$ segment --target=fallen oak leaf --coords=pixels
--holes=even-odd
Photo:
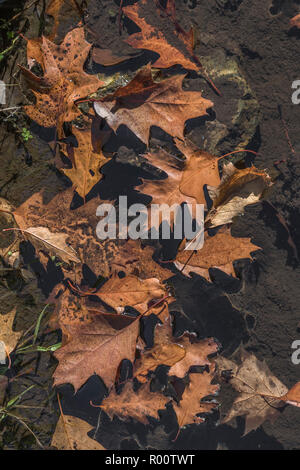
[[[173,137],[184,138],[183,133],[186,120],[200,116],[207,115],[206,110],[214,105],[212,102],[203,98],[200,92],[186,91],[182,90],[183,75],[174,76],[157,83],[153,81],[150,64],[137,73],[132,81],[112,94],[105,97],[101,100],[93,102],[96,113],[101,117],[105,119],[115,132],[121,124],[127,125],[137,136],[141,140],[148,145],[151,126],[159,126]]]
[[[151,392],[149,383],[142,385],[135,393],[130,382],[127,382],[122,390],[121,394],[117,394],[114,389],[108,397],[104,399],[100,407],[112,420],[115,415],[126,420],[132,418],[146,425],[149,424],[148,416],[153,418],[159,420],[158,410],[164,410],[165,406],[171,399],[157,392]]]
[[[129,275],[124,278],[120,278],[115,273],[100,289],[98,292],[91,294],[98,297],[104,302],[115,309],[118,313],[122,313],[127,305],[136,309],[140,314],[144,314],[148,309],[150,301],[162,300],[166,293],[166,288],[161,284],[159,280],[155,278],[151,278],[143,280],[133,275]]]
[[[205,232],[204,237],[204,244],[202,248],[194,252],[191,257],[191,251],[178,251],[174,264],[181,273],[189,277],[192,272],[197,274],[209,281],[211,280],[209,272],[209,268],[216,268],[221,270],[227,274],[236,277],[233,262],[238,259],[245,258],[252,258],[250,253],[262,249],[252,243],[250,238],[237,238],[232,236],[229,229],[225,229],[212,236]]]
[[[30,60],[36,59],[43,69],[44,77],[38,77],[29,70],[19,64],[19,66],[24,76],[27,80],[36,98],[36,104],[25,106],[25,110],[28,116],[42,126],[47,127],[56,127],[58,132],[59,138],[62,134],[62,126],[64,122],[69,122],[73,120],[81,114],[74,101],[84,98],[97,90],[103,83],[96,76],[90,75],[84,72],[83,67],[88,55],[91,45],[84,38],[84,29],[82,28],[76,28],[69,32],[60,46],[56,45],[46,38],[42,38],[39,52],[37,43],[29,50],[32,56]]]
[[[299,14],[295,16],[291,19],[290,20],[290,27],[295,27],[299,29],[300,29],[300,14]]]
[[[230,223],[232,222],[234,217],[244,213],[244,208],[248,205],[256,203],[261,199],[265,191],[273,184],[269,175],[264,171],[259,170],[253,166],[240,170],[235,167],[231,162],[223,166],[223,173],[220,185],[216,188],[208,186],[209,195],[213,200],[213,207],[209,212],[205,220],[205,226],[211,228]]]
[[[283,396],[279,397],[288,404],[298,407],[300,407],[300,382],[298,382]]]
[[[134,377],[143,383],[147,382],[147,376],[150,371],[154,371],[159,365],[172,366],[176,363],[184,358],[186,354],[185,348],[181,345],[172,340],[172,328],[169,320],[166,321],[163,325],[158,324],[155,329],[154,336],[154,344],[153,348],[141,352],[141,357],[136,360],[134,367]]]
[[[214,401],[212,402],[202,402],[203,399],[211,395],[216,395],[219,390],[219,385],[214,385],[211,383],[214,377],[215,368],[212,365],[209,372],[204,371],[203,373],[194,373],[189,375],[190,381],[183,393],[179,404],[173,403],[173,407],[177,417],[179,432],[181,428],[187,425],[195,423],[200,423],[205,421],[205,418],[197,416],[202,413],[209,413],[218,407],[218,403]]]
[[[198,71],[201,66],[200,62],[196,63],[192,54],[193,42],[193,37],[190,33],[174,31],[171,38],[172,43],[171,45],[166,36],[166,32],[168,29],[164,23],[162,18],[157,17],[157,21],[155,26],[148,23],[145,17],[146,12],[145,9],[150,7],[153,11],[153,1],[142,0],[132,5],[125,7],[122,9],[126,16],[136,23],[141,30],[140,32],[132,34],[125,42],[131,46],[140,49],[145,49],[153,51],[161,55],[152,65],[158,68],[168,68],[178,64],[182,65],[186,69]],[[161,29],[156,25],[160,21],[162,22]],[[180,51],[186,49],[186,54]],[[187,54],[191,58],[186,58]]]
[[[87,124],[83,131],[73,126],[72,131],[76,138],[77,139],[78,147],[73,147],[73,167],[70,169],[66,169],[62,168],[61,170],[72,182],[74,188],[83,199],[102,178],[102,175],[99,170],[111,159],[106,157],[105,156],[100,148],[97,152],[93,147],[91,137],[91,126]],[[66,154],[66,144],[62,144],[63,148]]]
[[[229,382],[239,394],[228,413],[222,421],[224,423],[229,422],[237,416],[245,416],[245,428],[244,435],[257,428],[267,420],[274,421],[279,414],[279,409],[283,407],[284,402],[281,397],[286,395],[288,390],[284,384],[272,374],[265,361],[258,360],[255,355],[247,352],[242,348],[240,352],[241,362],[240,366],[225,357],[219,357],[216,361],[219,375],[222,376],[222,371],[230,371]]]
[[[59,363],[53,375],[54,381],[54,385],[69,383],[74,386],[75,392],[94,374],[98,374],[109,389],[114,384],[119,367],[122,360],[127,359],[133,362],[135,357],[136,345],[139,332],[139,323],[136,318],[134,320],[121,316],[112,315],[109,321],[100,315],[94,315],[92,320],[80,325],[60,324],[63,334],[67,339],[67,343],[55,352],[55,356]],[[113,322],[118,322],[118,323],[119,330],[112,326]]]
[[[105,49],[98,47],[94,47],[92,51],[92,58],[95,63],[100,64],[103,66],[108,67],[117,65],[133,58],[137,57],[138,54],[134,54],[121,56],[114,55],[110,49]]]
[[[175,204],[180,205],[185,202],[192,205],[192,213],[194,213],[196,204],[201,204],[206,205],[205,188],[205,184],[219,184],[218,158],[202,150],[197,149],[190,144],[180,142],[179,139],[175,139],[176,145],[184,154],[186,159],[181,163],[177,163],[172,155],[162,149],[157,152],[144,155],[150,164],[158,168],[166,173],[168,177],[162,180],[154,180],[148,181],[143,178],[143,184],[136,188],[142,193],[151,195],[152,199],[151,204],[151,216],[148,225],[157,229],[164,219],[163,215],[160,211],[160,205],[166,204],[166,207],[171,207]],[[172,225],[176,215],[176,211],[171,212],[169,221]]]
[[[88,432],[90,432],[93,427],[81,419],[73,416],[63,414],[59,396],[58,397],[59,405],[61,413],[54,432],[51,443],[51,446],[55,447],[59,450],[105,450],[105,448],[98,442],[88,436]]]
[[[154,331],[154,344],[153,348],[141,352],[140,358],[136,360],[134,368],[134,376],[141,382],[145,382],[148,373],[155,370],[160,365],[170,366],[168,375],[183,378],[189,371],[192,366],[211,366],[211,362],[207,356],[216,353],[220,348],[213,338],[208,338],[198,341],[195,340],[194,335],[187,333],[178,338],[173,337],[172,332],[172,327],[170,317],[168,317],[162,325],[158,324]]]

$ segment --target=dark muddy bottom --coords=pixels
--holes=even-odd
[[[300,33],[289,28],[289,19],[299,11],[300,1],[284,0],[176,0],[177,16],[184,29],[193,24],[196,32],[196,54],[205,59],[220,53],[225,61],[235,60],[259,105],[260,112],[251,138],[246,132],[247,122],[242,135],[226,121],[234,109],[238,89],[231,88],[227,83],[215,80],[223,95],[218,97],[203,79],[189,75],[187,81],[189,89],[203,89],[203,96],[214,101],[213,113],[206,122],[195,120],[187,124],[187,133],[197,145],[211,147],[212,143],[206,131],[216,120],[229,128],[225,138],[216,140],[214,150],[221,154],[234,150],[243,143],[258,153],[254,165],[269,170],[275,182],[264,203],[252,206],[233,224],[233,236],[251,237],[253,243],[263,249],[256,253],[254,262],[240,261],[235,264],[238,279],[234,279],[217,270],[213,270],[213,284],[197,276],[189,280],[176,273],[171,281],[178,300],[171,310],[174,316],[176,336],[187,330],[195,331],[199,337],[213,336],[222,344],[223,354],[229,357],[241,344],[260,359],[265,359],[272,372],[289,388],[299,380],[300,366],[291,362],[292,342],[300,338],[299,321],[300,290],[299,281],[300,232],[300,105],[292,105],[292,81],[300,79],[299,60]],[[215,411],[202,425],[190,425],[173,441],[177,431],[175,417],[170,410],[162,411],[160,422],[153,420],[149,426],[134,422],[125,423],[116,418],[112,422],[96,408],[90,406],[89,402],[99,403],[106,390],[100,378],[93,376],[75,395],[70,385],[59,387],[64,412],[82,418],[94,426],[92,434],[108,449],[300,449],[300,408],[286,407],[274,424],[267,423],[243,438],[244,420],[240,418],[229,425],[219,425],[220,413]],[[52,138],[31,124],[33,139],[24,146],[15,139],[15,127],[4,123],[1,135],[0,195],[17,206],[37,191],[46,187],[52,196],[67,185],[66,180],[59,175],[51,163],[52,156],[46,142]],[[121,128],[115,139],[107,143],[107,150],[119,152],[117,158],[104,169],[106,180],[98,189],[103,196],[117,194],[121,184],[127,177],[129,186],[121,189],[131,191],[142,171],[127,164],[128,153],[135,156],[146,149],[126,128]],[[47,395],[50,400],[43,412],[30,414],[36,425],[36,432],[45,445],[49,445],[59,413],[51,378],[56,361],[48,355],[39,360],[35,370],[39,388],[39,393],[32,392],[31,403],[42,402]],[[111,0],[92,0],[91,16],[100,15],[96,22],[97,31],[102,31],[99,42],[122,55],[129,51],[118,35],[117,19],[118,3]],[[53,268],[45,283],[39,266],[36,262],[32,268],[39,280],[38,285],[28,294],[25,287],[11,289],[17,298],[20,322],[17,328],[24,328],[22,306],[31,312],[27,318],[29,324],[36,318],[51,287],[59,280],[59,272]],[[147,52],[120,67],[96,69],[94,64],[87,64],[91,71],[109,74],[119,70],[134,71],[151,59]],[[25,47],[23,43],[21,48],[3,63],[1,78],[9,84],[17,62],[24,63]],[[231,389],[225,386],[221,391],[222,413],[226,411],[234,398]],[[152,133],[152,143],[170,144],[170,138],[156,127]],[[8,106],[16,106],[24,99],[19,91],[8,92]],[[121,38],[126,38],[133,25],[125,23]],[[162,384],[165,376],[162,368],[156,380]],[[27,26],[27,34],[36,34],[37,28]],[[35,448],[35,444],[31,441],[22,447]],[[13,303],[13,298],[9,305],[3,304],[6,313]],[[163,248],[167,260],[170,247]],[[4,1],[5,15],[11,16]],[[286,136],[285,125],[288,130],[290,143]],[[285,220],[283,225],[278,214]]]

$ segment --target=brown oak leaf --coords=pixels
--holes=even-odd
[[[153,0],[142,0],[132,5],[122,8],[125,15],[137,24],[141,31],[133,34],[126,39],[126,43],[136,48],[154,51],[161,56],[156,60],[153,65],[159,68],[168,68],[177,64],[181,65],[187,69],[198,71],[201,66],[199,62],[195,60],[192,50],[193,48],[193,34],[192,30],[188,32],[183,31],[176,22],[174,29],[171,34],[166,34],[170,29],[168,15],[174,20],[174,6],[172,13],[170,4],[166,11],[167,15],[158,15],[155,18],[155,25],[151,25],[146,18],[147,12],[153,11],[154,4]]]
[[[112,94],[107,96],[101,100],[94,103],[95,110],[98,115],[107,120],[107,122],[115,132],[122,123],[127,126],[146,144],[148,144],[151,126],[158,126],[174,137],[184,138],[183,134],[185,122],[185,120],[205,115],[207,109],[213,106],[212,102],[203,98],[200,92],[187,92],[182,89],[183,75],[174,76],[157,83],[153,81],[150,64],[137,73],[132,81]]]
[[[147,416],[154,418],[159,420],[158,410],[163,410],[170,399],[163,395],[157,392],[150,392],[150,384],[145,384],[140,387],[137,392],[134,392],[130,383],[126,383],[122,391],[119,395],[113,390],[108,397],[103,400],[101,407],[108,415],[112,419],[115,415],[126,420],[132,418],[146,425],[149,424]]]
[[[295,27],[300,29],[300,14],[299,14],[295,16],[290,20],[290,25],[291,27]]]
[[[209,372],[204,371],[203,373],[194,373],[189,375],[190,382],[185,389],[179,404],[172,404],[177,417],[179,429],[189,424],[198,423],[205,421],[204,417],[199,417],[198,414],[210,412],[218,406],[218,403],[214,401],[208,402],[201,401],[206,397],[212,395],[216,395],[219,389],[219,385],[212,385],[212,381],[214,377],[214,366],[211,366]]]
[[[120,278],[115,273],[100,289],[99,291],[93,294],[99,298],[108,305],[115,309],[118,313],[122,313],[124,311],[124,307],[130,306],[136,309],[139,313],[144,314],[148,309],[152,301],[153,302],[163,298],[167,291],[157,278],[151,278],[143,280],[133,275],[129,275],[124,278]]]
[[[102,379],[107,387],[109,388],[114,384],[118,370],[122,360],[127,359],[133,362],[135,357],[136,344],[139,333],[139,322],[123,316],[114,315],[104,318],[100,315],[94,315],[94,319],[80,325],[64,324],[60,324],[63,334],[67,339],[67,343],[54,353],[59,363],[53,377],[55,385],[69,383],[74,386],[75,392],[94,374],[98,374]]]
[[[217,162],[218,158],[202,150],[196,149],[191,143],[187,144],[176,139],[176,144],[180,150],[184,153],[186,159],[182,162],[177,162],[173,156],[162,149],[155,153],[144,155],[150,164],[157,167],[166,173],[168,177],[159,181],[154,180],[148,181],[144,179],[142,184],[136,188],[141,192],[152,196],[150,219],[147,224],[157,229],[164,218],[165,218],[158,205],[165,204],[170,208],[175,204],[180,205],[185,202],[192,205],[192,214],[194,214],[195,203],[206,205],[205,192],[205,184],[218,184],[220,180]],[[172,224],[176,216],[176,209],[170,215],[169,221]]]
[[[91,125],[87,125],[83,130],[73,127],[72,131],[76,138],[77,139],[78,147],[74,147],[72,152],[73,156],[73,165],[71,169],[60,169],[72,182],[74,188],[83,199],[102,178],[102,175],[99,171],[103,165],[104,165],[111,159],[104,156],[101,147],[95,150],[92,143],[91,134]],[[65,143],[63,146],[66,153],[67,152]]]
[[[182,273],[189,277],[191,272],[195,273],[210,281],[209,268],[217,268],[236,278],[233,262],[238,259],[245,258],[251,258],[251,253],[261,249],[261,248],[251,243],[251,238],[238,238],[234,237],[230,234],[230,230],[226,229],[218,232],[215,236],[210,236],[205,232],[203,247],[192,254],[191,251],[179,251],[176,256],[175,265]]]
[[[46,127],[57,127],[59,138],[62,134],[62,126],[64,122],[70,122],[80,115],[80,110],[75,106],[74,102],[87,96],[96,91],[103,84],[96,76],[90,75],[84,72],[83,67],[88,55],[91,45],[84,39],[84,29],[81,27],[74,29],[67,34],[61,45],[57,46],[45,37],[42,38],[39,54],[37,45],[30,49],[31,54],[36,54],[36,57],[30,57],[37,60],[42,68],[44,73],[44,77],[39,77],[35,75],[29,70],[20,65],[23,74],[31,87],[36,99],[36,104],[25,106],[25,110],[29,117],[40,125]]]
[[[288,391],[286,386],[272,374],[265,361],[261,361],[253,354],[241,349],[240,353],[241,363],[240,365],[224,357],[219,357],[216,361],[218,368],[219,375],[226,370],[230,371],[230,383],[239,394],[228,413],[223,420],[224,424],[239,416],[245,416],[245,428],[244,435],[257,428],[267,420],[274,421],[279,414],[279,410],[284,404],[281,397],[285,395]]]

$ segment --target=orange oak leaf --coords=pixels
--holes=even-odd
[[[127,359],[133,362],[135,357],[136,344],[139,333],[139,324],[137,320],[128,319],[128,317],[112,315],[109,319],[100,315],[94,315],[93,320],[80,325],[64,324],[60,324],[63,334],[67,339],[67,343],[54,353],[59,363],[54,374],[54,385],[69,383],[73,385],[76,392],[88,379],[92,374],[98,374],[102,379],[108,388],[112,386],[115,381],[119,366],[122,360]]]
[[[87,125],[83,130],[73,127],[72,131],[76,138],[77,139],[78,147],[73,147],[73,165],[71,169],[60,169],[73,183],[73,187],[83,199],[102,178],[102,175],[99,171],[103,165],[104,165],[111,159],[106,157],[105,157],[101,149],[95,150],[93,147],[91,137],[91,126]],[[66,153],[66,144],[63,144],[63,147]]]
[[[149,424],[148,416],[159,420],[158,410],[163,410],[170,399],[163,395],[157,392],[150,392],[150,384],[145,384],[140,387],[137,392],[134,392],[130,383],[126,383],[122,391],[119,395],[113,390],[108,397],[103,400],[101,407],[108,415],[112,419],[115,415],[126,420],[132,418],[146,425]]]
[[[23,74],[31,87],[36,99],[36,104],[26,106],[25,110],[29,117],[35,121],[40,125],[46,127],[57,127],[59,136],[61,135],[63,123],[72,121],[81,113],[74,103],[77,100],[83,98],[96,91],[103,84],[96,76],[90,75],[84,72],[83,67],[88,55],[91,46],[84,38],[84,28],[76,28],[68,33],[61,45],[57,46],[49,40],[43,37],[40,46],[40,54],[36,53],[38,47],[30,48],[31,54],[37,54],[36,61],[40,63],[44,73],[44,77],[38,77],[29,70],[20,65]],[[41,56],[43,60],[41,63]]]
[[[233,262],[238,259],[245,258],[251,258],[251,252],[253,252],[261,249],[261,248],[251,243],[251,238],[238,238],[234,237],[230,234],[230,230],[224,230],[218,232],[215,236],[209,236],[205,231],[204,244],[200,250],[195,251],[191,257],[191,251],[182,251],[177,253],[174,265],[184,274],[189,276],[192,271],[210,281],[209,268],[217,268],[234,277],[236,277],[233,265]]]
[[[176,363],[184,358],[186,354],[186,350],[181,344],[177,344],[175,340],[172,339],[172,328],[170,322],[168,320],[162,325],[157,325],[155,329],[154,342],[153,349],[143,351],[140,358],[136,360],[134,371],[134,375],[139,381],[143,383],[147,381],[147,374],[151,371],[153,371],[160,365],[172,366]]]
[[[155,370],[159,365],[163,365],[170,366],[168,376],[175,376],[182,379],[189,371],[192,366],[208,366],[212,363],[208,358],[209,355],[216,353],[219,349],[219,345],[215,342],[213,338],[207,338],[203,340],[197,341],[194,335],[187,333],[178,338],[173,337],[172,332],[171,318],[167,318],[163,324],[156,326],[154,336],[154,346],[149,350],[142,351],[140,358],[136,360],[135,364],[134,373],[135,377],[141,382],[145,382],[147,374],[151,371]]]
[[[196,63],[192,53],[193,45],[193,35],[192,31],[186,32],[181,29],[176,20],[174,30],[171,34],[167,34],[169,23],[168,15],[174,22],[174,6],[168,5],[166,11],[165,19],[159,14],[155,19],[155,25],[150,25],[146,18],[148,11],[153,11],[154,4],[153,0],[142,0],[132,5],[122,8],[125,15],[137,24],[141,31],[133,34],[125,41],[131,46],[140,49],[145,49],[153,51],[160,55],[153,65],[159,68],[168,68],[174,65],[179,64],[188,69],[198,71],[201,67],[200,63]]]
[[[178,404],[172,404],[177,417],[179,429],[189,424],[198,423],[205,421],[204,417],[199,417],[198,414],[211,412],[214,409],[218,407],[218,403],[214,401],[208,402],[201,401],[206,397],[212,395],[216,395],[219,389],[219,385],[212,385],[212,381],[214,377],[215,367],[211,365],[209,373],[205,371],[202,373],[194,373],[189,375],[190,381],[183,393],[182,398]]]
[[[283,401],[294,406],[300,407],[300,382],[297,382],[286,394],[286,395],[280,397]]]
[[[95,111],[100,117],[105,118],[107,122],[115,132],[121,124],[125,124],[146,144],[148,144],[151,126],[158,126],[174,137],[184,138],[183,134],[184,130],[185,120],[205,115],[207,109],[213,106],[212,102],[203,98],[200,92],[187,92],[182,89],[183,75],[174,76],[157,83],[153,81],[150,64],[137,73],[132,81],[112,94],[107,96],[101,100],[94,103]]]
[[[98,292],[93,294],[98,297],[104,302],[115,309],[118,313],[122,313],[124,311],[124,307],[130,306],[136,309],[139,313],[144,314],[148,309],[151,302],[161,299],[166,295],[166,289],[157,278],[151,278],[143,280],[133,275],[129,275],[124,278],[119,278],[119,276],[115,274],[102,286]]]
[[[154,181],[143,180],[143,184],[136,188],[142,193],[151,195],[152,199],[151,204],[151,217],[148,224],[152,227],[158,228],[163,219],[163,215],[160,211],[159,204],[166,204],[169,208],[175,204],[179,205],[185,202],[191,204],[193,214],[196,203],[206,205],[205,192],[205,184],[218,184],[220,181],[218,167],[218,158],[202,150],[195,149],[192,144],[187,144],[176,139],[176,144],[180,150],[184,153],[186,159],[180,164],[173,156],[162,149],[156,153],[147,154],[145,157],[150,163],[166,173],[168,177],[162,180]],[[170,214],[170,223],[172,224],[175,218],[176,210]]]
[[[290,20],[290,25],[291,27],[295,27],[300,29],[300,14],[299,14],[295,16]]]

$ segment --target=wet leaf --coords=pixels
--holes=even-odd
[[[22,335],[22,331],[18,332],[13,331],[13,324],[15,319],[16,313],[16,306],[11,311],[6,314],[0,314],[0,353],[1,357],[11,353],[15,348],[19,340]]]
[[[170,399],[157,392],[151,392],[149,383],[141,386],[137,392],[133,391],[131,383],[126,383],[120,395],[119,395],[113,390],[108,397],[103,400],[101,407],[108,415],[112,419],[115,415],[126,420],[132,418],[146,425],[149,424],[147,416],[150,416],[155,419],[159,420],[158,410],[163,410]]]
[[[107,96],[100,101],[95,102],[94,106],[97,114],[106,120],[115,132],[122,123],[128,127],[146,144],[148,144],[151,126],[158,126],[174,137],[184,138],[183,135],[185,120],[205,115],[207,109],[214,105],[212,102],[203,98],[200,92],[187,92],[182,89],[183,75],[174,76],[157,83],[153,81],[150,64],[137,73],[137,74],[130,83],[123,87],[118,89],[115,93]]]
[[[251,243],[251,238],[237,238],[232,236],[229,229],[224,229],[213,236],[209,236],[206,231],[203,247],[193,253],[190,251],[179,251],[176,256],[175,265],[180,272],[189,277],[192,272],[201,276],[210,281],[209,268],[215,268],[219,269],[227,274],[236,277],[233,262],[242,258],[248,258],[252,259],[251,253],[261,248]]]
[[[81,419],[72,416],[66,415],[61,415],[57,423],[55,431],[52,438],[51,446],[55,447],[59,450],[106,450],[101,444],[91,438],[87,434],[94,428]]]
[[[228,413],[223,420],[224,424],[239,416],[245,416],[245,430],[244,435],[257,428],[267,420],[274,421],[279,414],[279,410],[284,404],[281,397],[287,393],[287,387],[272,374],[265,361],[261,361],[256,358],[254,354],[249,353],[242,349],[240,354],[241,356],[241,364],[239,365],[228,359],[220,357],[216,360],[220,376],[224,370],[230,370],[230,383],[239,394]]]
[[[69,32],[60,46],[58,46],[43,36],[40,46],[40,52],[36,42],[35,47],[30,49],[31,59],[35,59],[41,66],[44,72],[44,76],[40,77],[36,76],[29,70],[20,65],[23,74],[31,87],[36,99],[36,104],[25,106],[25,110],[28,116],[42,126],[47,127],[57,127],[59,138],[62,134],[62,126],[64,122],[69,122],[73,120],[81,114],[79,110],[74,103],[77,100],[84,98],[98,89],[103,84],[96,76],[90,75],[84,72],[83,67],[88,55],[91,45],[84,38],[84,28],[77,28]]]
[[[235,216],[243,215],[245,206],[259,202],[264,193],[272,184],[271,179],[265,171],[261,171],[254,167],[247,168],[240,170],[235,167],[232,163],[223,166],[223,173],[220,185],[216,188],[208,187],[210,197],[213,199],[213,206],[208,215],[205,221],[206,227],[214,227],[226,224],[232,222]]]

